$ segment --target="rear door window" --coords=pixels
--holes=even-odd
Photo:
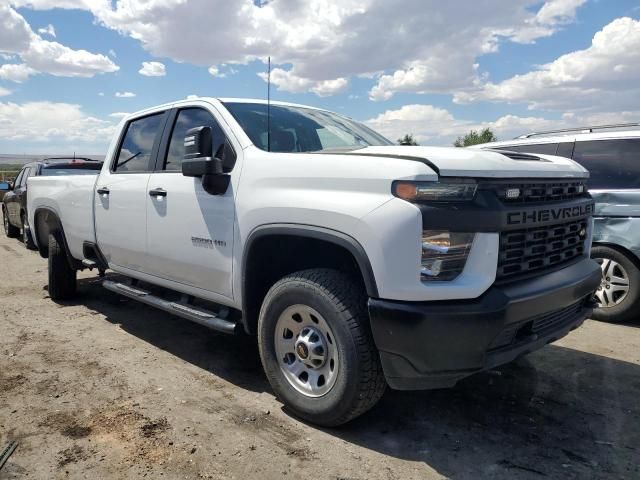
[[[156,114],[131,121],[128,125],[125,135],[119,150],[113,170],[117,173],[132,172],[148,172],[152,170],[152,155],[156,141],[158,141],[164,122],[164,112]]]
[[[599,140],[576,142],[574,152],[573,159],[591,172],[588,184],[590,189],[635,189],[640,188],[640,139],[618,139],[614,140]]]

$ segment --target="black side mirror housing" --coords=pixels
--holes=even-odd
[[[207,126],[202,126],[187,130],[184,141],[185,150],[184,159],[182,163],[182,175],[190,177],[201,177],[204,190],[211,195],[219,195],[223,194],[227,191],[230,180],[230,176],[224,174],[222,159],[213,156],[212,128]]]

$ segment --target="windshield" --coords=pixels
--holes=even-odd
[[[370,146],[392,145],[390,141],[362,124],[331,112],[295,106],[270,105],[270,152],[307,152],[333,150],[353,150]],[[262,103],[248,103],[224,102],[226,107],[238,122],[255,146],[263,150],[268,150],[268,138],[267,105]]]

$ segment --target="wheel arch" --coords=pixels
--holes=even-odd
[[[45,207],[39,207],[34,213],[34,224],[32,227],[32,237],[36,240],[37,244],[38,250],[42,258],[48,258],[48,237],[51,232],[58,235],[66,254],[67,259],[72,268],[78,268],[77,261],[71,256],[64,231],[62,223],[57,213],[52,209]]]
[[[357,275],[369,297],[378,297],[377,285],[371,264],[362,245],[354,238],[344,233],[322,227],[294,224],[270,224],[255,228],[249,235],[244,248],[242,260],[242,300],[243,322],[246,333],[252,334],[256,332],[258,315],[264,296],[273,283],[283,276],[297,270],[321,267],[335,267],[340,260],[345,269]],[[298,259],[293,254],[303,246],[308,255]],[[266,264],[271,267],[266,273],[258,267]],[[277,264],[279,260],[284,260],[284,265]],[[269,255],[268,259],[264,257],[265,253]],[[274,256],[277,261],[272,263]]]
[[[626,256],[633,262],[636,267],[640,270],[640,257],[630,249],[624,246],[617,243],[594,241],[591,247],[606,247],[616,251]]]

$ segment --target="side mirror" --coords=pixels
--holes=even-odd
[[[10,191],[11,189],[11,184],[8,182],[0,182],[0,191]]]
[[[187,130],[184,141],[185,150],[184,159],[182,163],[182,175],[190,177],[201,177],[204,190],[211,195],[219,195],[225,193],[228,187],[230,179],[229,175],[223,174],[223,163],[221,159],[213,156],[213,152],[212,131],[211,127],[203,126]]]

